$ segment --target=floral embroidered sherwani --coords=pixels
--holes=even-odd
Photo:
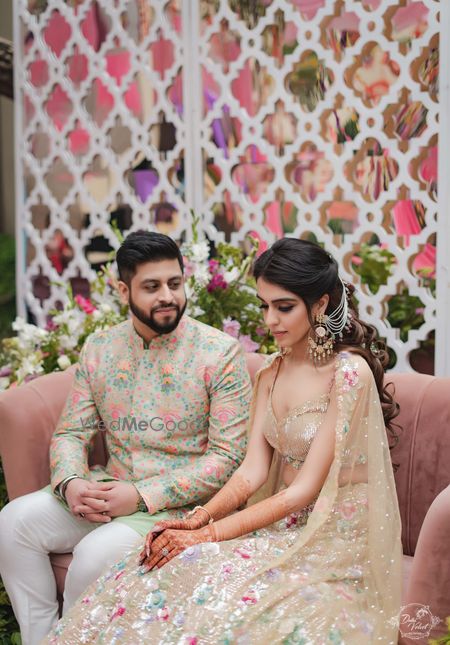
[[[169,334],[158,336],[146,346],[129,321],[90,336],[80,354],[80,362],[70,394],[50,446],[51,484],[53,490],[66,477],[73,474],[96,480],[111,478],[134,483],[145,502],[151,515],[167,509],[180,509],[207,500],[224,485],[244,457],[251,388],[243,352],[238,342],[230,336],[184,315],[177,328]],[[88,469],[87,448],[95,431],[104,431],[109,455],[107,467]]]

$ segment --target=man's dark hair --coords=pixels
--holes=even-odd
[[[182,255],[177,244],[168,236],[157,232],[141,231],[137,231],[129,234],[121,245],[117,252],[116,257],[118,268],[119,278],[129,286],[138,266],[141,264],[149,262],[156,262],[169,259],[176,259],[179,263],[182,273],[184,270]]]

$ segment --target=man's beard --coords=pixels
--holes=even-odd
[[[158,334],[167,334],[176,329],[185,311],[187,304],[186,300],[182,308],[181,308],[176,304],[166,305],[162,305],[152,308],[149,315],[143,310],[135,304],[130,293],[129,296],[129,306],[131,311],[139,321],[151,329]],[[166,309],[173,306],[174,313],[176,313],[175,319],[171,322],[166,324],[161,324],[156,321],[153,314],[160,309]]]

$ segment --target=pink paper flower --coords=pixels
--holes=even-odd
[[[80,295],[76,295],[74,299],[76,303],[79,307],[81,309],[87,314],[92,314],[95,310],[96,312],[96,308],[89,299],[87,299]]]

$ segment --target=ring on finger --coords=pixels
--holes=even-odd
[[[169,554],[169,549],[167,547],[163,547],[161,550],[161,554],[165,557],[167,557]]]

